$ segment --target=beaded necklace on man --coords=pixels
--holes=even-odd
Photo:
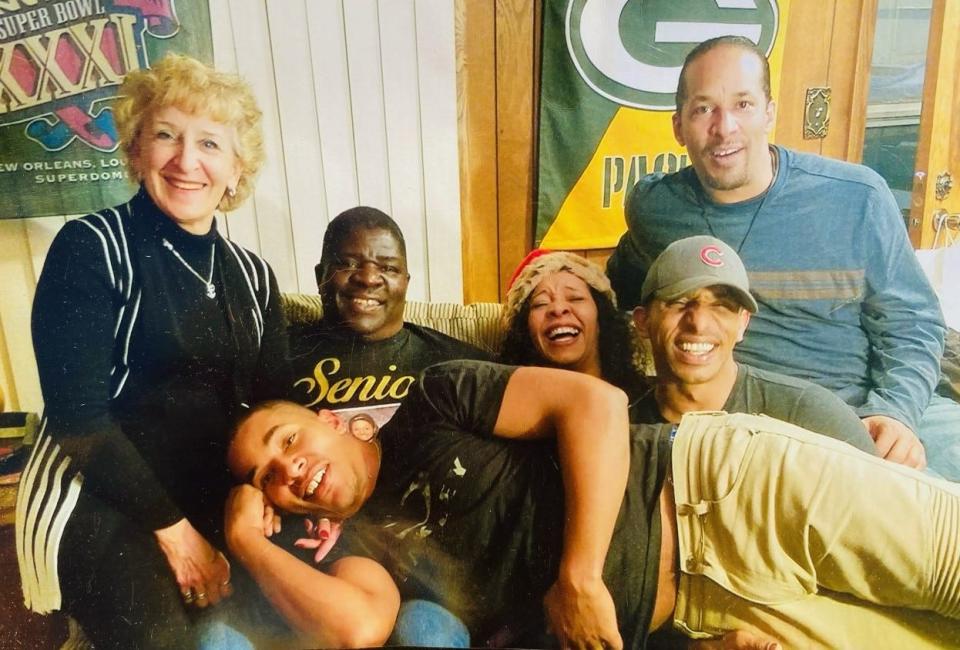
[[[748,238],[757,219],[763,208],[773,186],[777,179],[779,168],[779,156],[776,150],[770,146],[769,153],[771,161],[772,173],[771,181],[765,190],[758,206],[754,212],[749,222],[746,230],[738,246],[733,247],[738,255]],[[712,236],[726,241],[726,239],[720,236],[715,232],[710,220],[707,215],[702,199],[697,199],[700,206],[700,214],[707,227],[709,232]],[[727,243],[732,245],[732,241]]]

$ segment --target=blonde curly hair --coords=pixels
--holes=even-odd
[[[236,133],[236,155],[241,167],[241,175],[233,195],[225,193],[218,206],[221,211],[230,211],[238,207],[253,190],[254,179],[265,159],[261,122],[262,115],[252,91],[248,84],[236,75],[220,72],[190,57],[170,52],[150,69],[135,70],[127,75],[120,89],[122,97],[114,104],[114,116],[128,173],[139,182],[143,178],[137,165],[139,137],[145,123],[159,109],[174,107],[187,113],[205,116],[234,128]]]

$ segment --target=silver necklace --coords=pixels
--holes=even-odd
[[[166,238],[162,238],[162,243],[165,248],[170,251],[183,266],[205,286],[206,292],[206,296],[210,299],[216,299],[216,288],[212,281],[213,274],[214,270],[215,254],[216,247],[215,242],[211,244],[210,267],[209,277],[205,279],[189,264]]]

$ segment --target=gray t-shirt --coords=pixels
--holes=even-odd
[[[737,412],[767,415],[845,442],[876,456],[876,448],[863,423],[853,410],[838,397],[825,388],[807,381],[760,369],[739,363],[737,379],[722,410],[732,413]],[[659,410],[653,389],[638,401],[631,405],[631,421],[637,423],[665,421]]]

